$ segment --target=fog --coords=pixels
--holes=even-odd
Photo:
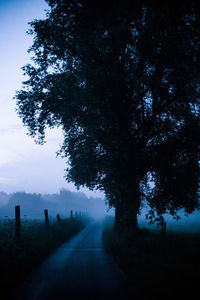
[[[105,200],[101,198],[87,197],[84,193],[80,192],[74,192],[67,190],[62,189],[59,193],[51,194],[41,194],[31,193],[19,192],[8,194],[4,192],[0,192],[0,218],[5,220],[9,219],[13,219],[15,216],[15,206],[20,204],[21,214],[21,219],[27,220],[36,219],[44,219],[44,209],[48,209],[48,213],[50,218],[55,218],[58,213],[61,218],[66,218],[70,217],[70,213],[72,209],[74,215],[84,214],[95,219],[104,217],[107,212],[107,208],[105,204]]]
[[[11,193],[0,192],[0,219],[6,221],[9,219],[14,219],[15,215],[15,206],[20,204],[21,212],[21,219],[25,221],[36,219],[40,220],[44,220],[44,209],[48,209],[48,212],[50,219],[54,219],[58,213],[61,218],[69,218],[71,210],[73,211],[73,215],[80,214],[84,214],[95,219],[103,218],[108,215],[114,216],[114,209],[109,209],[105,202],[105,199],[94,197],[89,197],[82,192],[73,192],[68,190],[62,189],[59,193],[49,194],[19,192]],[[195,210],[191,215],[186,215],[183,209],[178,211],[179,220],[174,219],[170,214],[166,214],[163,216],[167,224],[167,231],[192,232],[200,232],[200,210]],[[160,227],[155,223],[150,225],[146,215],[148,211],[148,207],[145,205],[138,216],[138,224],[140,228],[144,228],[156,230],[160,230]]]
[[[176,231],[177,232],[193,233],[200,232],[200,210],[196,209],[194,212],[189,215],[185,213],[184,209],[180,209],[177,213],[177,215],[181,218],[177,219],[176,220],[173,216],[168,213],[167,213],[163,215],[164,219],[166,222],[166,228],[168,232]],[[156,230],[160,230],[160,227],[155,223],[150,225],[148,220],[146,216],[148,209],[147,207],[144,207],[141,211],[140,215],[138,217],[138,221],[139,227],[144,228]]]

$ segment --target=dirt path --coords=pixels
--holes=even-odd
[[[101,222],[96,222],[89,225],[75,237],[71,241],[64,244],[51,255],[44,262],[30,277],[15,297],[15,299],[25,300],[78,299],[96,300],[97,299],[124,299],[133,299],[137,300],[141,299],[137,293],[129,287],[127,282],[120,269],[117,267],[112,258],[107,255],[102,245],[102,229],[103,227]]]

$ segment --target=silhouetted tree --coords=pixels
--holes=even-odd
[[[44,141],[46,127],[62,126],[64,134],[64,143],[61,151],[69,158],[70,167],[67,171],[67,180],[74,181],[77,186],[85,185],[90,188],[99,188],[104,190],[109,201],[116,209],[116,223],[120,228],[135,229],[137,222],[137,214],[142,200],[146,200],[152,209],[152,215],[156,210],[160,216],[168,210],[175,215],[178,209],[184,207],[189,214],[197,205],[197,175],[199,155],[199,99],[200,85],[199,78],[200,48],[200,12],[199,1],[138,1],[118,0],[113,1],[71,0],[47,0],[50,7],[45,20],[32,21],[30,33],[34,35],[34,42],[30,50],[34,53],[33,64],[26,65],[23,69],[28,78],[24,83],[23,89],[17,93],[18,114],[29,129],[31,136],[37,136],[40,143]]]

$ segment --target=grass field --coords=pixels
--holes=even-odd
[[[29,221],[25,223],[22,223],[21,230],[21,238],[19,241],[15,236],[15,225],[13,221],[8,221],[0,226],[0,271],[1,293],[7,295],[6,299],[10,298],[13,292],[23,281],[31,271],[35,268],[54,250],[62,243],[68,240],[80,231],[86,225],[87,221],[81,218],[76,218],[63,220],[59,224],[55,221],[50,223],[48,226],[38,221]]]
[[[113,255],[116,261],[126,275],[131,284],[135,287],[148,299],[153,300],[194,299],[199,297],[200,273],[200,234],[169,233],[163,239],[159,231],[150,231],[143,229],[138,229],[137,233],[133,236],[127,235],[120,235],[116,233],[113,227],[113,220],[111,219],[106,222],[103,238],[104,244],[109,254]]]

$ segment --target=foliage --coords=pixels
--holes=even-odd
[[[152,209],[152,214],[156,210],[161,216],[167,209],[174,215],[177,209],[183,207],[190,213],[197,205],[199,145],[199,100],[200,86],[199,82],[200,38],[200,12],[199,1],[168,1],[160,3],[159,1],[137,1],[47,0],[50,7],[46,19],[32,21],[30,33],[34,35],[34,42],[30,50],[34,53],[32,65],[28,64],[23,69],[28,78],[24,83],[24,88],[16,94],[19,115],[29,130],[31,136],[37,136],[40,143],[44,141],[46,127],[62,126],[64,134],[64,142],[61,151],[69,160],[70,167],[67,171],[66,178],[75,182],[77,186],[84,185],[92,189],[99,188],[104,190],[109,201],[122,215],[132,210],[130,217],[137,213],[142,199],[148,201]]]

